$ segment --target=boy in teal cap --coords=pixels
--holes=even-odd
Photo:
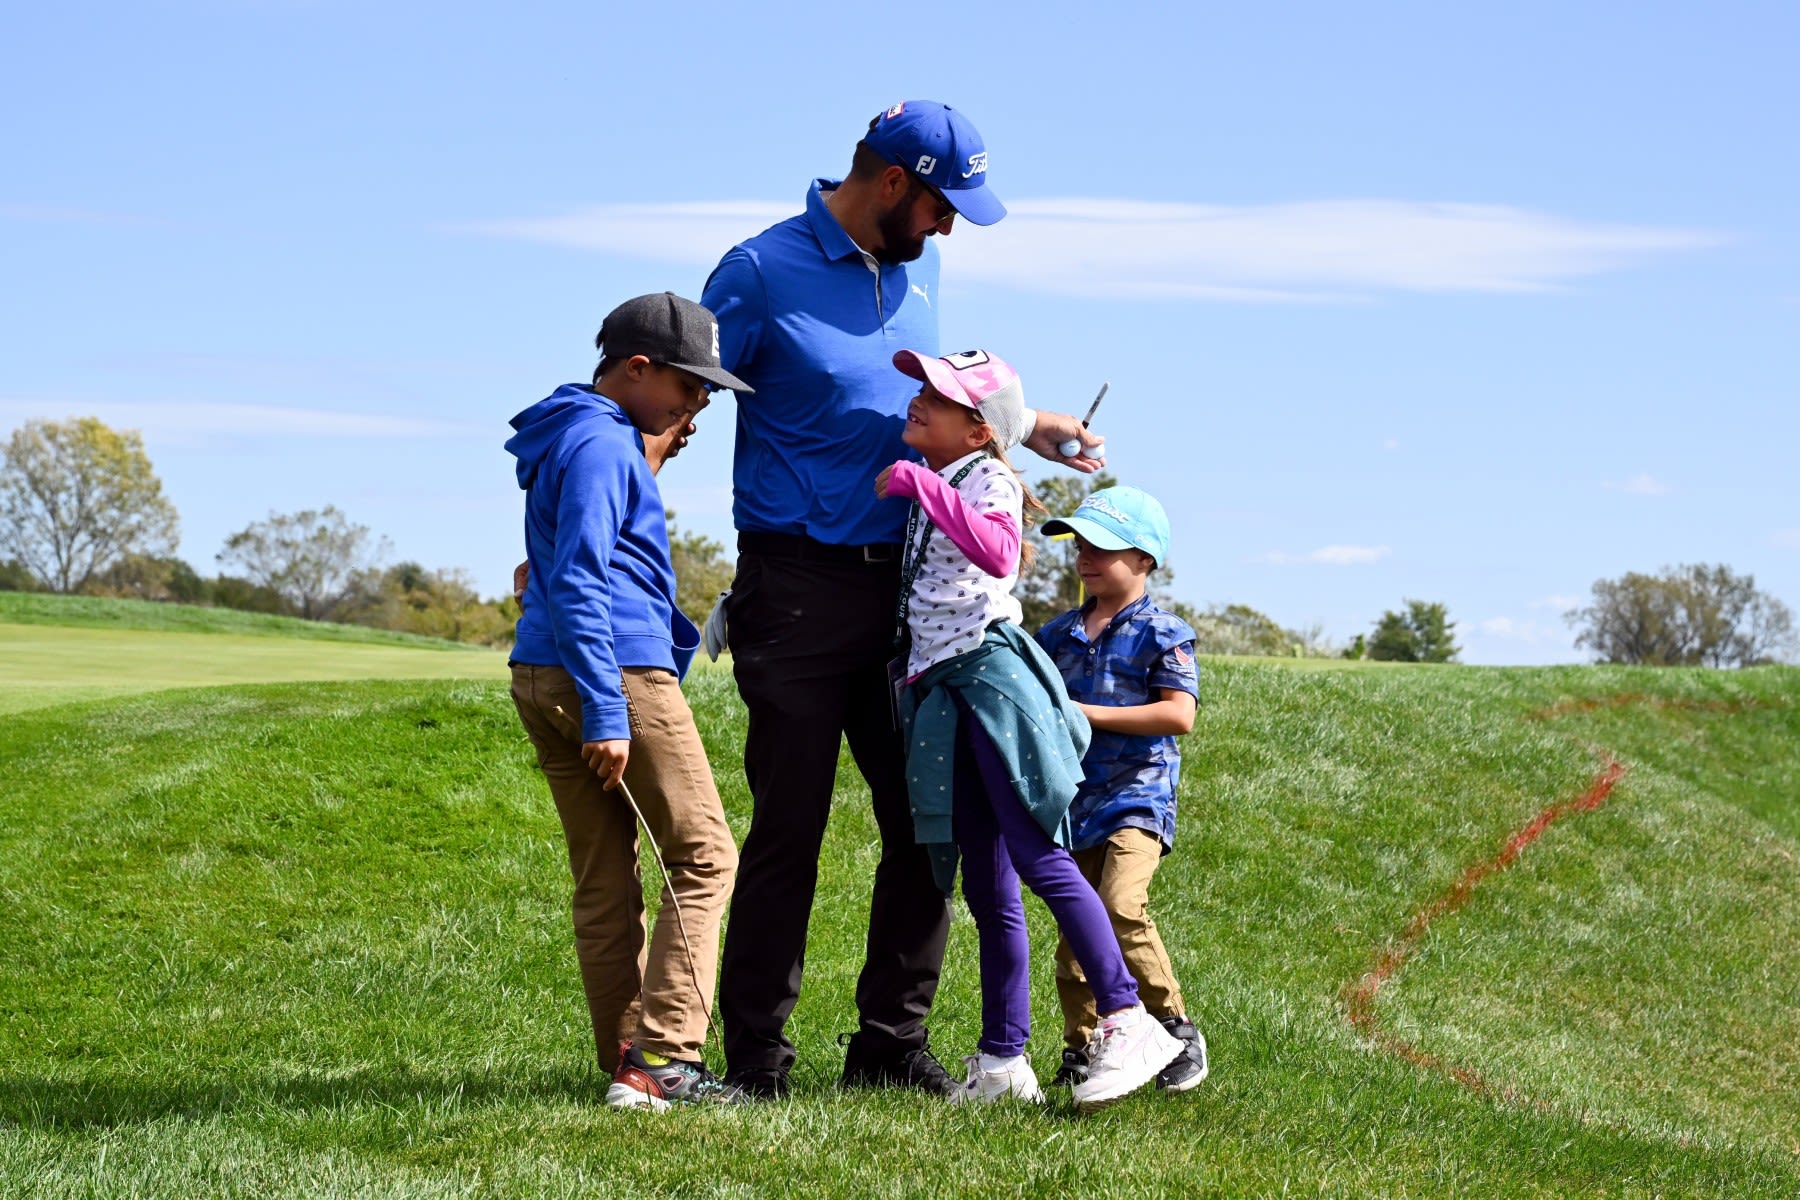
[[[1083,760],[1084,778],[1070,809],[1074,858],[1103,901],[1144,1005],[1186,1049],[1157,1076],[1158,1087],[1183,1092],[1201,1083],[1209,1071],[1205,1040],[1188,1016],[1168,955],[1148,910],[1148,887],[1160,859],[1173,848],[1180,755],[1178,736],[1192,729],[1198,697],[1194,631],[1186,622],[1152,603],[1147,578],[1168,559],[1169,525],[1161,504],[1139,488],[1122,486],[1096,490],[1069,516],[1044,523],[1044,535],[1073,534],[1077,544],[1076,564],[1087,598],[1081,607],[1049,621],[1036,638],[1056,663],[1069,693],[1092,724],[1093,739]],[[1054,1084],[1073,1085],[1086,1074],[1086,1045],[1097,1019],[1092,994],[1067,945],[1059,944],[1056,957],[1058,993],[1065,1020],[1065,1051]]]

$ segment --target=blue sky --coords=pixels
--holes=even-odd
[[[943,240],[944,348],[987,347],[1015,363],[1036,406],[1077,412],[1110,380],[1100,418],[1115,474],[1157,493],[1172,514],[1176,594],[1196,604],[1241,602],[1345,641],[1408,596],[1447,603],[1471,663],[1579,660],[1560,615],[1600,578],[1686,561],[1725,562],[1800,607],[1800,298],[1799,7],[1777,4],[964,5],[951,8],[568,4],[486,6],[221,1],[25,6],[0,44],[0,437],[28,418],[90,415],[140,431],[182,519],[181,555],[209,574],[226,535],[272,512],[335,504],[426,566],[467,568],[493,594],[520,555],[520,498],[501,447],[509,415],[593,366],[592,332],[617,300],[664,287],[693,296],[729,244],[799,209],[810,178],[840,175],[869,116],[903,97],[943,98],[982,129],[1008,220]],[[729,542],[730,398],[703,415],[701,437],[663,476],[680,525]]]

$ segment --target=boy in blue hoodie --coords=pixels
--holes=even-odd
[[[666,293],[628,300],[607,316],[595,342],[603,354],[590,385],[569,384],[514,417],[508,443],[526,499],[527,583],[511,661],[513,696],[563,824],[574,883],[572,905],[576,946],[601,1067],[613,1074],[607,1104],[663,1110],[673,1103],[738,1100],[741,1094],[720,1082],[701,1061],[715,979],[720,925],[737,865],[736,850],[694,721],[678,684],[699,642],[699,632],[678,608],[663,505],[643,442],[689,425],[715,387],[750,390],[720,366],[716,321],[700,304]],[[668,865],[668,882],[647,953],[635,820],[632,799]]]

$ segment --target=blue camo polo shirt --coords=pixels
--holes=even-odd
[[[909,507],[879,500],[872,487],[878,473],[898,459],[918,460],[902,439],[908,402],[920,385],[893,367],[893,354],[903,348],[938,355],[938,249],[929,238],[921,258],[909,264],[878,264],[864,254],[831,213],[824,194],[838,185],[823,178],[812,183],[803,212],[728,250],[708,280],[700,301],[717,316],[721,364],[755,389],[754,395],[738,395],[734,468],[734,522],[737,530],[803,535],[835,545],[901,542]]]
[[[1195,632],[1185,621],[1155,606],[1147,595],[1121,611],[1093,643],[1088,640],[1082,617],[1093,602],[1051,620],[1037,633],[1037,640],[1057,665],[1072,700],[1087,704],[1124,707],[1154,702],[1161,688],[1183,690],[1198,698],[1198,675],[1194,652]],[[1070,810],[1074,850],[1096,847],[1121,828],[1140,828],[1157,835],[1167,853],[1173,846],[1176,823],[1176,799],[1181,757],[1178,739],[1172,735],[1128,735],[1096,730],[1083,762],[1085,776]]]

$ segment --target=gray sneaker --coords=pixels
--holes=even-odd
[[[718,1079],[701,1062],[671,1059],[653,1062],[638,1048],[632,1047],[625,1054],[606,1095],[606,1104],[613,1108],[643,1108],[664,1112],[674,1105],[697,1104],[742,1104],[748,1099],[741,1090]]]
[[[1087,1077],[1072,1088],[1077,1109],[1086,1113],[1097,1110],[1152,1082],[1161,1070],[1184,1052],[1183,1044],[1168,1033],[1160,1022],[1150,1017],[1141,1005],[1102,1018],[1088,1046],[1090,1065]]]
[[[1204,1037],[1186,1016],[1170,1016],[1157,1018],[1167,1032],[1182,1044],[1183,1052],[1164,1068],[1157,1076],[1156,1087],[1171,1092],[1183,1092],[1194,1088],[1206,1078],[1209,1072],[1207,1046]]]

